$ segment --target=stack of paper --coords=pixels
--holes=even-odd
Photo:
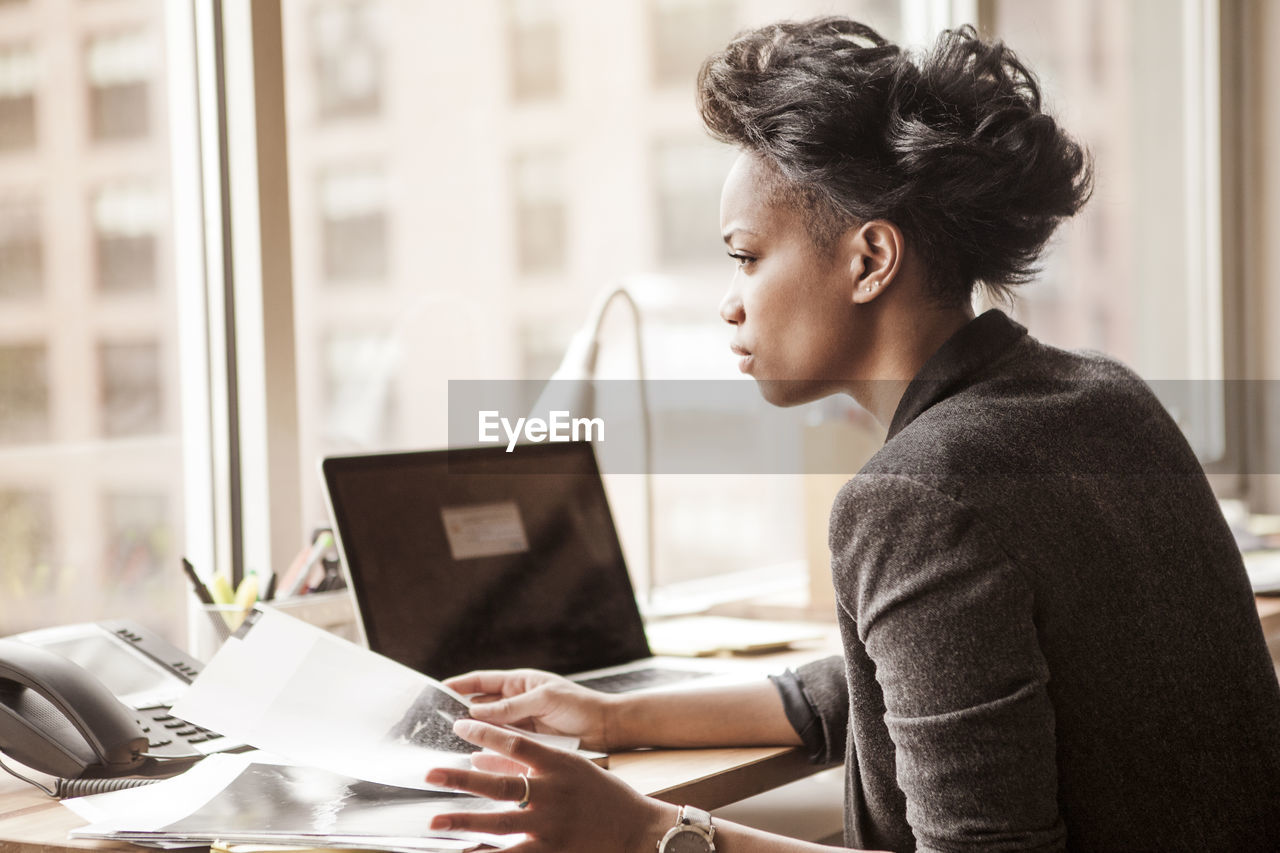
[[[71,832],[72,837],[117,840],[150,845],[259,843],[311,848],[333,847],[421,853],[475,850],[483,844],[505,848],[518,838],[468,833],[433,833],[426,829],[433,815],[454,810],[483,811],[510,807],[506,804],[467,796],[401,788],[366,782],[316,768],[297,766],[259,753],[213,755],[182,775],[150,786],[64,801],[66,805],[91,824]]]
[[[403,851],[470,850],[483,843],[505,848],[521,838],[428,831],[432,816],[443,812],[509,809],[514,805],[438,790],[424,783],[428,769],[443,766],[469,767],[475,748],[452,733],[453,721],[469,714],[469,700],[426,676],[275,610],[256,610],[236,637],[230,638],[173,710],[175,716],[263,750],[259,753],[211,756],[180,776],[155,785],[67,801],[67,805],[92,824],[71,835],[155,844],[234,842]],[[576,739],[529,735],[569,750],[577,747]]]

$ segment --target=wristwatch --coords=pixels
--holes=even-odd
[[[715,853],[714,836],[715,830],[712,824],[711,816],[708,812],[688,806],[682,806],[679,811],[677,824],[666,833],[657,845],[658,853]]]

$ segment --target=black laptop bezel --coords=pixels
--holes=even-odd
[[[571,671],[599,669],[627,664],[651,656],[639,609],[594,449],[589,442],[571,442],[520,444],[508,455],[505,446],[494,446],[332,455],[322,458],[318,467],[335,540],[342,562],[342,570],[353,595],[357,619],[365,646],[378,653],[387,647],[374,618],[370,619],[375,603],[360,573],[361,546],[351,541],[346,508],[341,501],[341,488],[334,488],[334,480],[350,472],[399,466],[429,464],[433,467],[458,465],[465,470],[472,460],[497,458],[519,468],[519,475],[560,474],[566,473],[566,460],[577,455],[576,463],[587,463],[582,475],[592,477],[608,521],[606,545],[611,552],[612,580],[619,585],[619,592],[625,589],[629,608],[619,599],[631,624],[635,652],[612,660],[592,661]]]

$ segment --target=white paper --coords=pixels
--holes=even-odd
[[[386,787],[258,753],[211,756],[179,777],[149,786],[66,801],[67,806],[92,824],[71,832],[72,837],[120,839],[147,843],[178,839],[307,844],[311,846],[368,846],[376,849],[437,850],[466,850],[482,843],[500,847],[511,846],[522,838],[476,833],[428,831],[431,816],[452,811],[480,811],[510,808],[509,804],[468,797]]]
[[[452,733],[453,720],[469,714],[469,700],[427,676],[276,610],[256,611],[255,621],[243,639],[230,638],[174,707],[173,715],[298,763],[373,782],[421,790],[439,790],[423,781],[432,767],[470,767],[470,755],[479,750]],[[529,735],[559,748],[575,749],[576,739]]]

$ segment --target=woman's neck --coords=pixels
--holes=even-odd
[[[887,429],[909,383],[938,349],[960,329],[973,320],[974,314],[970,305],[943,308],[906,300],[895,300],[896,304],[884,304],[877,320],[874,345],[867,349],[872,360],[859,374],[868,378],[855,381],[848,390],[851,396]]]

